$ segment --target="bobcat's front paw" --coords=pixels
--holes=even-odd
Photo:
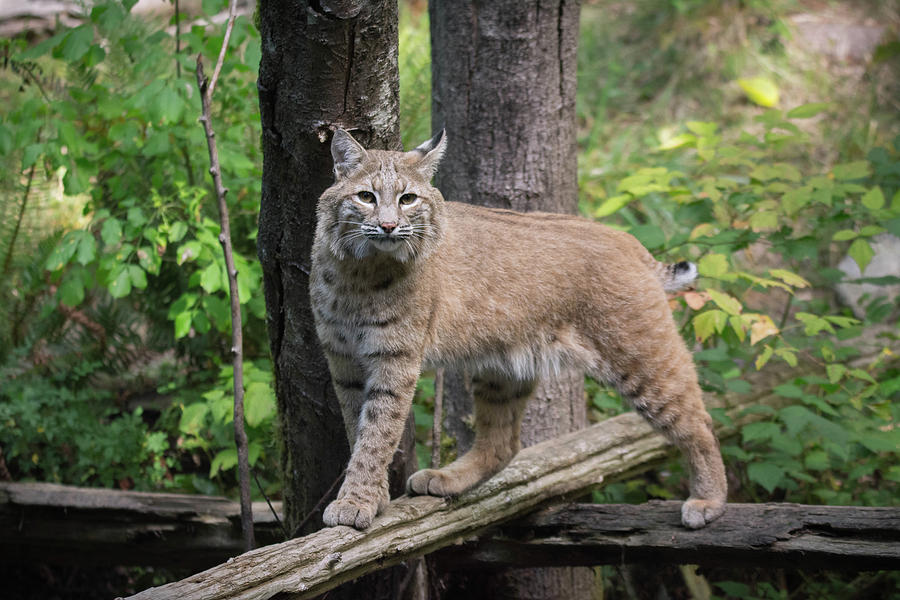
[[[377,513],[378,507],[378,501],[369,503],[358,499],[345,498],[334,499],[326,508],[323,514],[323,521],[325,525],[331,527],[339,525],[347,525],[361,530],[369,527]]]
[[[708,524],[722,515],[725,510],[725,502],[721,500],[712,500],[697,498],[690,498],[682,505],[682,522],[684,526],[690,529],[698,529],[704,527]]]
[[[427,469],[423,469],[413,474],[407,481],[407,492],[412,495],[429,495],[442,497],[455,496],[461,493],[468,488],[461,482],[459,477],[449,474],[443,470]]]

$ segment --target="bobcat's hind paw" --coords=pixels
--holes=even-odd
[[[356,499],[340,498],[330,503],[326,508],[323,514],[323,521],[325,525],[331,527],[339,525],[346,525],[361,530],[369,527],[377,513],[379,503],[367,503]]]
[[[423,469],[413,474],[407,481],[407,492],[411,495],[428,495],[442,497],[446,497],[455,496],[465,491],[466,487],[462,485],[458,477],[450,476],[442,470],[430,469]]]
[[[698,498],[690,498],[684,502],[682,509],[682,522],[684,526],[690,529],[698,529],[704,527],[708,524],[722,515],[725,510],[725,502],[720,500],[710,500]]]

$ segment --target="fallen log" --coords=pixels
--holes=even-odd
[[[602,482],[627,477],[652,467],[674,453],[674,449],[634,413],[626,413],[579,431],[526,448],[515,457],[508,467],[486,482],[451,501],[430,497],[403,497],[392,502],[365,533],[344,526],[320,530],[307,536],[254,550],[191,577],[141,592],[130,597],[139,600],[264,599],[285,593],[296,599],[310,598],[364,574],[471,539],[500,524],[522,517],[548,504],[580,496]],[[704,398],[708,406],[724,408],[731,425],[715,424],[720,438],[737,432],[742,425],[762,418],[746,408],[762,403],[777,407],[788,401],[776,395],[760,394],[718,397],[707,393]],[[778,383],[804,375],[797,370],[779,366],[752,374],[751,382],[755,389],[770,390]],[[874,343],[852,363],[865,364],[878,356],[882,344]],[[821,369],[810,365],[808,371],[814,373]]]
[[[11,562],[33,562],[85,565],[148,565],[194,569],[203,569],[222,562],[243,551],[239,504],[224,497],[125,491],[96,488],[83,488],[42,483],[0,483],[0,560]],[[271,544],[285,539],[267,504],[254,502],[255,531],[260,543]]]
[[[523,450],[505,469],[483,484],[451,501],[432,497],[401,497],[364,532],[343,526],[320,530],[310,535],[250,551],[218,566],[180,581],[149,589],[130,597],[136,599],[265,599],[282,593],[295,594],[295,598],[310,598],[366,573],[416,557],[476,535],[489,527],[528,513],[549,502],[580,495],[607,477],[633,471],[636,465],[656,462],[667,456],[671,450],[668,444],[634,413],[627,413],[581,431],[550,440]]]
[[[587,566],[644,562],[699,565],[713,567],[790,567],[802,569],[865,570],[900,569],[900,507],[814,506],[783,503],[749,504],[730,504],[725,515],[705,528],[687,531],[680,523],[680,502],[654,501],[641,505],[571,504],[549,508],[510,523],[474,541],[442,549],[432,556],[445,568],[487,569],[508,567]]]

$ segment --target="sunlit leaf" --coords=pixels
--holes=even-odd
[[[864,178],[869,176],[871,172],[869,163],[866,161],[858,161],[836,165],[831,170],[836,180],[851,180]]]
[[[723,292],[714,289],[710,289],[706,292],[714,302],[727,313],[731,315],[739,315],[742,310],[742,306],[740,302],[731,296]]]
[[[720,278],[728,272],[728,259],[722,254],[714,253],[703,256],[698,263],[698,271],[701,276],[713,278]]]
[[[864,273],[866,268],[875,254],[869,242],[863,239],[856,239],[851,245],[847,252],[854,260],[860,268],[860,272]]]
[[[768,108],[775,107],[779,101],[779,90],[775,83],[770,79],[763,77],[748,78],[740,79],[737,82],[751,101],[761,106]]]
[[[861,199],[863,205],[870,210],[877,210],[883,208],[885,201],[881,188],[876,186],[864,194]]]
[[[271,388],[268,384],[260,382],[254,382],[249,384],[245,393],[244,399],[245,417],[247,424],[252,427],[256,427],[275,414],[276,407],[274,394]]]
[[[769,273],[774,277],[775,277],[794,287],[801,288],[809,287],[810,283],[802,277],[790,271],[782,269],[770,269]]]

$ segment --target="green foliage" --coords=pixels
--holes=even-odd
[[[85,386],[86,381],[40,381],[13,379],[4,384],[4,401],[0,403],[0,422],[4,432],[1,437],[5,460],[19,480],[33,480],[113,487],[148,489],[162,485],[169,468],[175,464],[165,432],[151,432],[143,420],[140,407],[130,413],[120,413],[107,402],[110,394]]]
[[[220,415],[211,408],[230,395],[231,382],[222,376],[230,359],[230,306],[213,191],[208,173],[206,141],[197,119],[200,113],[193,56],[217,57],[224,31],[196,26],[182,36],[182,52],[176,55],[172,36],[129,15],[130,3],[96,2],[85,22],[28,48],[22,40],[4,40],[9,69],[0,80],[0,93],[6,106],[0,127],[3,164],[15,203],[4,201],[3,216],[22,214],[19,232],[0,230],[9,260],[4,263],[3,291],[14,291],[0,321],[0,361],[5,376],[15,376],[22,389],[51,387],[73,412],[81,405],[71,398],[71,369],[91,369],[79,399],[104,378],[138,393],[176,394],[192,404],[202,399],[218,417],[204,423],[211,430],[184,437],[166,411],[147,433],[157,439],[176,439],[178,452],[203,452],[194,462],[203,465],[208,452],[218,468],[208,476],[227,490],[230,484],[215,476],[230,469],[223,450],[233,445]],[[261,166],[255,73],[260,54],[258,34],[244,16],[237,19],[217,90],[213,115],[223,177],[230,191],[228,199],[244,331],[244,354],[251,359],[267,353],[260,268],[254,254]],[[273,407],[270,380],[250,365],[246,398],[253,460],[268,456]],[[98,391],[91,417],[115,436],[116,428],[135,419]],[[214,491],[209,485],[194,481],[193,464],[183,479],[142,476],[143,485],[170,485]],[[134,377],[148,361],[169,364],[167,384]],[[49,470],[65,482],[111,485],[110,476],[69,478],[62,464]],[[76,209],[56,210],[49,221],[41,212],[51,196]],[[14,401],[12,389],[3,385],[0,398]],[[57,432],[57,443],[76,445]],[[4,448],[11,434],[0,432]]]

